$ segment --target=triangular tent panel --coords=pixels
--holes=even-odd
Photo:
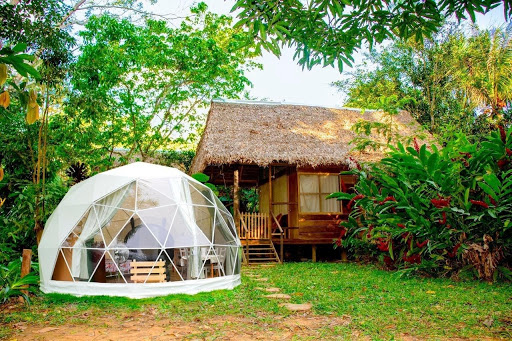
[[[240,244],[231,215],[209,188],[176,169],[144,163],[135,163],[98,174],[72,187],[48,220],[39,247],[41,286],[43,292],[58,292],[79,295],[100,295],[123,296],[138,298],[179,293],[193,294],[198,292],[232,288],[240,283]]]

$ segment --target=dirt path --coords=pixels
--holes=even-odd
[[[233,316],[221,316],[203,321],[186,322],[166,319],[159,319],[158,317],[139,314],[125,317],[123,322],[106,316],[86,316],[87,323],[72,323],[66,322],[58,326],[46,326],[42,324],[17,323],[12,326],[14,331],[8,340],[72,340],[76,341],[87,340],[212,340],[289,340],[295,338],[303,340],[308,339],[314,340],[323,339],[322,334],[332,334],[332,329],[337,326],[350,324],[349,320],[337,318],[304,314],[282,317],[277,316],[269,323],[262,325],[255,319]]]

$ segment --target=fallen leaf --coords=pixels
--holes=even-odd
[[[482,322],[486,327],[490,328],[492,325],[494,321],[492,317],[489,317]]]
[[[41,329],[38,331],[36,332],[39,333],[44,333],[56,330],[60,329],[59,328],[53,327],[48,327]]]
[[[426,290],[426,294],[435,294],[435,291],[428,290],[427,292]]]

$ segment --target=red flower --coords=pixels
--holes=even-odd
[[[353,203],[356,201],[361,199],[365,197],[365,196],[361,194],[357,194],[359,195],[354,196],[349,202],[347,205],[347,208],[349,212],[351,211]]]
[[[499,126],[500,136],[503,143],[506,143],[506,133],[504,127],[501,125]]]
[[[379,238],[377,242],[377,248],[381,251],[389,251],[389,245],[387,241],[381,238]]]
[[[474,205],[476,205],[486,208],[486,209],[489,208],[489,205],[486,203],[482,201],[472,200],[469,201]]]
[[[352,157],[349,157],[349,161],[350,160],[355,163],[356,166],[358,170],[362,170],[361,166],[360,166],[359,162]]]
[[[377,204],[382,205],[387,202],[390,201],[396,202],[396,200],[393,196],[389,196],[387,197],[382,201],[381,201]]]
[[[439,199],[431,199],[431,202],[436,208],[441,209],[445,207],[449,207],[450,205],[451,197],[447,197],[445,198],[438,195]]]
[[[428,244],[429,240],[428,239],[426,240],[421,243],[420,244],[417,240],[416,243],[416,244],[418,248],[422,248],[426,246]]]
[[[336,239],[335,243],[339,248],[342,244],[342,242],[341,238],[337,238],[339,239]]]
[[[497,206],[497,203],[495,199],[490,195],[488,195],[490,202],[495,206]]]
[[[393,265],[394,264],[394,260],[392,259],[390,259],[392,258],[388,256],[384,256],[384,260],[383,258],[385,264],[389,267]]]
[[[443,210],[442,215],[443,219],[438,221],[440,222],[439,223],[442,225],[446,224],[447,219],[446,214],[445,210],[444,212]]]
[[[408,262],[412,264],[417,264],[421,263],[421,255],[419,254],[415,254],[408,257],[405,253],[403,257],[403,258],[405,262]]]
[[[346,185],[342,178],[341,177],[341,182],[342,192],[346,193],[348,190]]]
[[[508,156],[512,156],[512,150],[508,148],[506,148],[506,152]]]
[[[414,142],[414,148],[418,153],[420,152],[420,148],[416,138],[415,136],[413,140]]]
[[[457,243],[459,244],[456,244],[451,252],[448,252],[448,256],[451,258],[454,258],[455,257],[457,252],[461,245],[461,243]]]
[[[339,239],[343,238],[346,235],[347,231],[346,227],[342,226],[341,225],[342,229],[340,232],[340,234]]]
[[[459,152],[459,154],[466,156],[468,159],[472,157],[472,155],[470,153],[466,152]]]
[[[411,236],[409,232],[405,232],[407,233],[404,233],[401,235],[402,239],[406,240],[407,241],[410,237]]]
[[[497,163],[498,167],[501,169],[509,163],[509,161],[504,159],[500,160]]]
[[[369,227],[367,231],[366,238],[367,236],[367,239],[371,238],[371,232],[374,228],[374,226],[373,225],[369,225]]]

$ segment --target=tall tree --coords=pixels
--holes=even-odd
[[[462,85],[467,93],[468,97],[495,118],[500,115],[502,115],[505,108],[510,106],[512,99],[512,25],[505,29],[495,29],[487,31],[482,31],[466,40],[461,45],[455,60],[459,62],[458,68],[459,72],[457,77],[459,77]]]
[[[100,169],[109,168],[116,159],[126,162],[135,156],[143,160],[150,159],[159,148],[168,147],[174,142],[185,142],[194,137],[202,121],[198,115],[211,98],[224,97],[238,98],[249,83],[243,72],[254,65],[246,60],[252,56],[247,36],[230,27],[231,18],[208,13],[205,4],[192,9],[192,16],[188,18],[177,28],[170,28],[165,21],[148,20],[142,25],[137,25],[127,20],[121,20],[107,15],[89,18],[85,31],[79,33],[84,42],[70,80],[73,91],[65,105],[65,111],[53,119],[53,127],[68,126],[67,130],[54,138],[69,141],[59,147],[59,155],[66,159],[78,159]]]
[[[46,179],[54,177],[55,173],[49,172],[47,153],[48,119],[51,108],[55,103],[54,98],[65,76],[72,57],[70,50],[74,41],[67,31],[57,26],[67,9],[59,0],[48,1],[18,1],[4,2],[0,4],[0,45],[4,46],[0,51],[0,64],[7,63],[8,78],[4,86],[5,93],[9,93],[10,101],[0,109],[0,157],[7,174],[0,189],[3,195],[10,191],[10,198],[3,209],[8,212],[0,224],[19,226],[19,233],[12,233],[12,227],[7,230],[13,238],[23,234],[33,237],[32,233],[25,233],[31,224],[39,235],[46,215],[45,208],[46,199],[45,190]],[[32,66],[22,62],[31,60]],[[0,238],[0,244],[4,242],[3,234]],[[15,210],[17,198],[19,204]]]
[[[487,31],[474,31],[470,34],[450,24],[432,39],[425,39],[421,44],[412,39],[405,42],[397,42],[368,55],[368,61],[357,67],[351,79],[337,82],[333,84],[348,95],[345,105],[373,109],[378,108],[382,97],[395,96],[405,104],[403,108],[409,111],[433,133],[448,137],[457,132],[479,135],[487,131],[492,120],[486,115],[478,115],[478,110],[501,105],[501,112],[512,93],[509,85],[511,62],[503,57],[510,53],[510,47],[503,47],[500,53],[495,52],[493,40],[494,35],[499,33],[503,41],[509,41],[508,35],[499,30],[492,34]],[[499,96],[487,96],[495,91],[499,91]],[[501,80],[499,86],[495,85],[495,80]],[[497,70],[501,72],[500,76],[495,76]]]

